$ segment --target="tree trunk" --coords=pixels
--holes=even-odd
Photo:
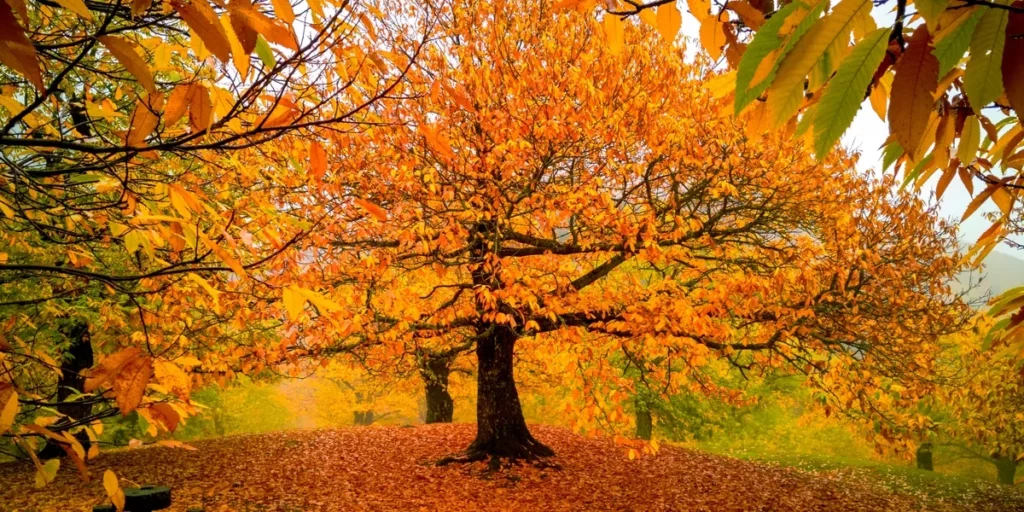
[[[92,403],[83,404],[67,400],[71,397],[82,392],[85,380],[84,371],[94,365],[94,357],[88,323],[79,320],[60,330],[71,341],[61,358],[61,375],[58,380],[56,393],[57,401],[62,403],[56,406],[56,410],[67,417],[52,425],[51,430],[62,430],[76,420],[88,417],[92,412]],[[66,453],[59,445],[48,441],[38,455],[42,458],[53,458],[62,456]],[[89,436],[83,431],[75,436],[87,452],[90,446]]]
[[[932,471],[934,470],[933,463],[932,443],[924,443],[917,449],[916,456],[917,468],[923,470]]]
[[[995,457],[994,462],[997,468],[998,478],[999,483],[1007,485],[1014,485],[1015,481],[1015,476],[1017,465],[1012,456],[1008,457]]]
[[[652,436],[653,425],[652,415],[648,405],[638,396],[635,400],[636,424],[636,437],[643,440],[650,440]]]
[[[420,367],[420,372],[424,381],[427,407],[425,423],[451,423],[454,409],[453,400],[448,391],[451,358],[425,355],[421,358]]]
[[[477,342],[476,350],[478,362],[477,436],[466,451],[467,459],[480,460],[490,456],[531,459],[538,457],[555,455],[552,450],[535,439],[529,431],[524,418],[514,379],[513,358],[516,335],[508,326],[493,326],[491,332]]]

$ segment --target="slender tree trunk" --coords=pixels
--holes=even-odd
[[[636,437],[643,440],[650,440],[653,432],[653,421],[651,412],[649,406],[638,396],[635,400],[636,426]]]
[[[994,462],[997,468],[997,476],[999,483],[1007,485],[1014,485],[1015,481],[1015,476],[1017,465],[1012,456],[1010,457],[995,457]]]
[[[932,471],[934,470],[933,463],[932,443],[924,443],[917,449],[916,456],[917,468],[923,470]]]
[[[61,375],[58,380],[56,393],[57,401],[62,403],[56,406],[56,410],[67,417],[53,425],[52,429],[59,430],[77,420],[88,417],[92,411],[92,403],[82,404],[67,399],[81,392],[85,381],[84,371],[94,365],[94,357],[88,323],[80,320],[72,323],[61,331],[71,341],[61,358]],[[56,444],[48,441],[39,454],[41,458],[51,458],[63,456],[66,452]],[[87,434],[82,432],[75,436],[87,452],[90,444]]]
[[[507,326],[494,326],[488,335],[478,341],[476,349],[478,364],[477,435],[467,450],[467,458],[472,459],[481,459],[491,456],[532,459],[538,457],[555,455],[551,449],[534,438],[529,431],[524,418],[514,379],[513,358],[516,334]]]
[[[421,357],[420,372],[424,381],[427,407],[425,423],[452,423],[454,404],[448,389],[450,370],[452,359],[447,357],[432,356],[428,354]]]

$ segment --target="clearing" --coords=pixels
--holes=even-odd
[[[40,491],[33,488],[33,470],[21,464],[0,464],[0,509],[23,511],[91,510],[94,504],[106,503],[100,477],[105,469],[113,469],[124,481],[171,486],[176,510],[202,506],[207,511],[436,510],[641,510],[740,511],[1024,510],[1024,494],[985,485],[954,500],[933,496],[924,488],[901,493],[863,474],[840,471],[811,472],[666,446],[655,456],[629,460],[610,440],[580,437],[558,427],[532,426],[534,434],[559,454],[553,459],[562,469],[539,468],[523,463],[489,474],[486,462],[436,467],[431,463],[466,446],[474,436],[474,424],[412,426],[408,427],[359,427],[325,430],[305,430],[231,437],[193,443],[197,451],[159,447],[105,453],[89,467],[94,479],[85,483],[69,464],[62,467],[55,482]]]

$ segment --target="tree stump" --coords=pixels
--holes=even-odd
[[[136,489],[124,488],[125,500],[124,512],[149,512],[165,509],[171,507],[171,491],[169,487],[155,486],[143,486]],[[95,506],[92,512],[113,512],[117,509],[112,505]]]

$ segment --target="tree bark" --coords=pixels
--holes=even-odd
[[[534,438],[529,431],[524,418],[514,379],[513,360],[514,348],[517,336],[509,327],[494,325],[487,335],[478,340],[476,350],[478,363],[477,436],[466,451],[468,460],[481,460],[490,456],[529,459],[555,455],[551,449]]]
[[[999,483],[1007,485],[1014,485],[1015,481],[1015,476],[1017,465],[1012,456],[1010,457],[995,457],[994,462],[997,468],[997,476]]]
[[[653,421],[651,412],[649,406],[638,396],[635,400],[636,426],[636,437],[643,440],[651,440],[653,429]]]
[[[67,350],[61,356],[61,374],[57,383],[56,398],[60,404],[55,407],[58,412],[66,417],[53,425],[50,429],[58,431],[76,420],[88,417],[92,412],[92,403],[81,404],[68,399],[83,390],[85,380],[84,371],[94,365],[94,356],[88,324],[78,319],[60,331],[70,340]],[[64,456],[66,452],[58,445],[48,441],[38,455],[42,458],[52,458]],[[83,431],[75,436],[87,452],[90,446],[88,435]]]
[[[923,470],[932,471],[934,470],[933,463],[932,443],[924,443],[917,449],[916,456],[917,468]]]
[[[451,358],[427,355],[423,355],[420,362],[420,373],[424,381],[427,407],[425,422],[429,424],[434,423],[451,423],[453,418],[454,406],[453,400],[448,390]]]

